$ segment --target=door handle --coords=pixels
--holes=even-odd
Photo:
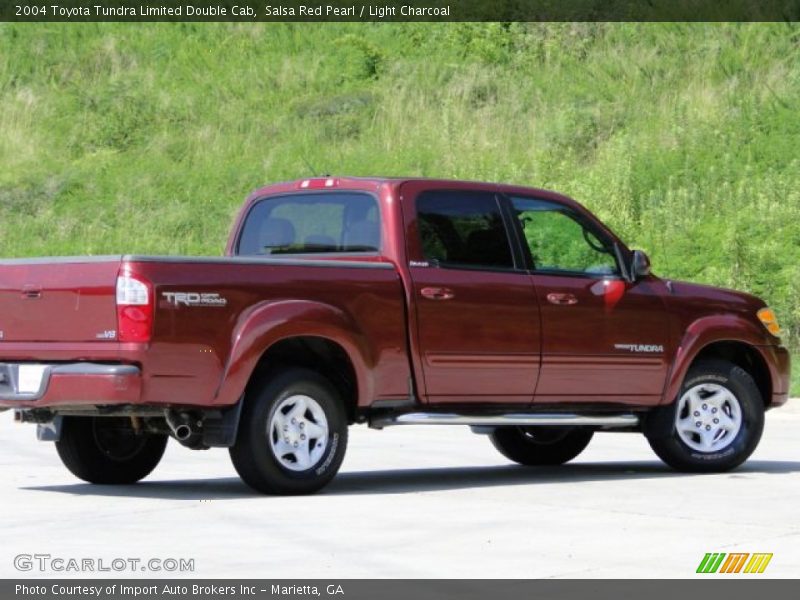
[[[42,294],[40,286],[30,285],[25,285],[21,292],[22,297],[28,299],[36,299],[40,298]]]
[[[547,295],[547,299],[551,304],[560,305],[574,305],[578,303],[578,299],[574,294],[568,293],[550,293]]]
[[[447,288],[431,287],[427,287],[421,289],[421,295],[426,298],[433,300],[448,300],[454,298],[454,294],[453,291]]]

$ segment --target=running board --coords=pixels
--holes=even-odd
[[[639,424],[639,417],[633,413],[601,415],[582,415],[566,413],[544,413],[532,414],[520,413],[498,414],[464,414],[433,412],[415,412],[412,413],[377,415],[370,419],[370,427],[379,428],[396,425],[463,425],[487,427],[504,426],[574,426],[633,427]]]

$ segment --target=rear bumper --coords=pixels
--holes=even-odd
[[[142,376],[138,366],[123,364],[105,364],[86,362],[64,363],[38,364],[41,372],[36,374],[39,382],[38,389],[34,389],[30,381],[25,382],[25,369],[31,367],[31,363],[0,363],[0,407],[11,408],[35,408],[108,404],[132,404],[140,401],[142,390]]]

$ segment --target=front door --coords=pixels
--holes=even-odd
[[[501,208],[501,200],[495,193],[466,190],[429,190],[404,187],[404,205],[410,233],[408,247],[417,326],[416,333],[427,398],[430,403],[459,403],[484,402],[529,404],[532,400],[539,370],[540,354],[540,327],[538,306],[531,279],[524,268],[517,268],[514,249],[509,240],[510,214]]]
[[[511,198],[512,212],[517,222],[532,269],[532,277],[541,311],[542,329],[542,364],[535,399],[536,403],[587,402],[613,402],[654,405],[660,401],[669,364],[669,328],[664,300],[665,286],[658,278],[650,277],[632,283],[623,278],[613,240],[584,215],[571,207],[554,201],[518,197]]]

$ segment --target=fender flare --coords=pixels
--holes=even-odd
[[[249,381],[261,357],[276,343],[289,338],[306,336],[322,338],[337,344],[345,351],[354,368],[358,393],[357,404],[373,396],[374,383],[370,374],[374,362],[372,349],[366,337],[351,317],[340,309],[324,303],[313,301],[288,299],[258,303],[241,315],[233,330],[231,349],[220,379],[214,400],[215,405],[233,405],[242,397]]]
[[[669,375],[666,382],[661,405],[670,405],[675,401],[688,371],[694,361],[701,352],[711,344],[722,342],[740,343],[749,346],[759,354],[769,368],[771,376],[774,378],[773,368],[761,348],[768,344],[764,331],[755,323],[737,315],[714,315],[697,319],[688,326],[678,346]]]

